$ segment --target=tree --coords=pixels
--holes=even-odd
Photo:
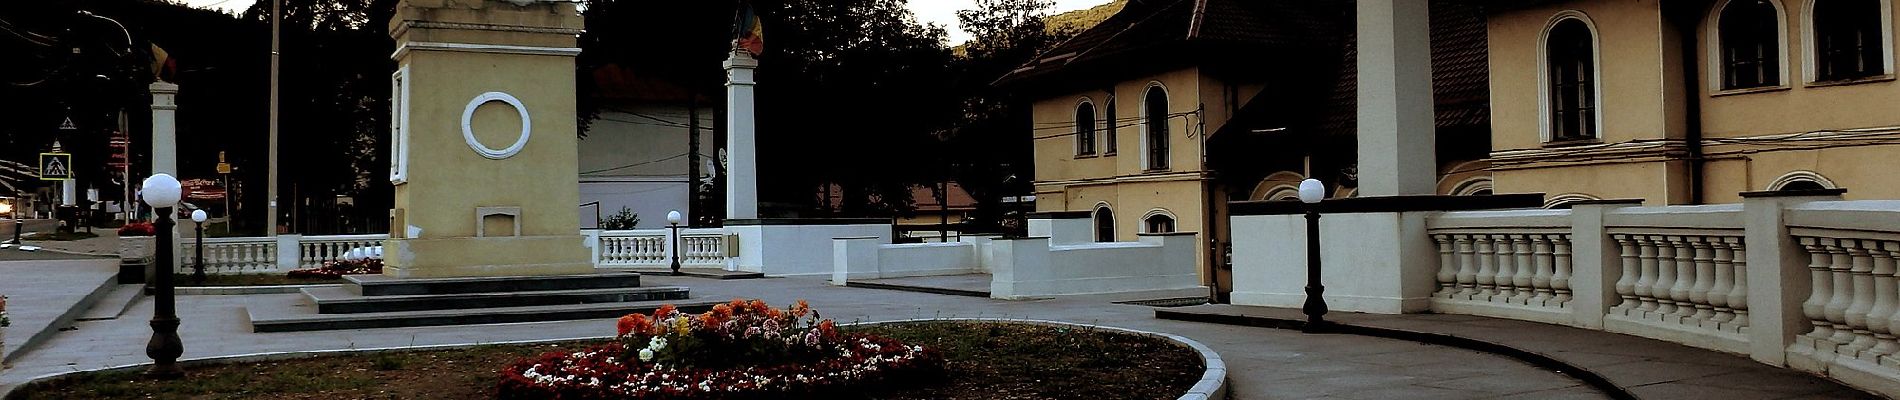
[[[959,167],[952,170],[954,177],[978,202],[972,220],[981,224],[998,223],[1002,216],[1001,199],[1005,194],[1030,194],[1033,175],[1032,119],[1028,104],[1035,99],[1024,98],[1014,91],[996,87],[993,82],[1077,33],[1078,25],[1052,29],[1045,24],[1054,2],[1043,0],[976,0],[976,8],[958,12],[959,25],[973,37],[965,46],[965,57],[959,59],[957,92],[961,97],[959,126],[943,148],[951,162]]]

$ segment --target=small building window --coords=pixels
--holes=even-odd
[[[1554,142],[1588,140],[1596,138],[1597,105],[1594,38],[1589,26],[1579,19],[1569,18],[1556,23],[1549,31],[1546,44],[1549,112],[1549,140]]]
[[[1719,16],[1719,42],[1722,83],[1722,89],[1742,89],[1780,85],[1780,16],[1775,4],[1769,0],[1736,0],[1727,4]]]
[[[1175,219],[1166,215],[1157,214],[1149,217],[1145,222],[1146,228],[1148,233],[1171,233],[1175,231]]]
[[[1815,77],[1817,81],[1835,81],[1869,77],[1884,74],[1885,49],[1882,31],[1882,8],[1879,0],[1817,0],[1813,5],[1812,22],[1815,50]]]
[[[1169,168],[1169,124],[1170,120],[1168,100],[1168,96],[1164,89],[1158,86],[1151,86],[1144,97],[1144,118],[1143,125],[1146,129],[1144,142],[1147,146],[1147,170],[1165,170]]]
[[[1111,209],[1107,207],[1100,207],[1095,210],[1093,218],[1096,226],[1096,242],[1115,242],[1115,225],[1113,213]]]
[[[1075,153],[1079,156],[1091,156],[1096,154],[1096,115],[1094,105],[1086,100],[1077,106],[1075,118],[1075,128],[1077,149]]]

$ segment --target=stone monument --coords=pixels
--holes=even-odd
[[[396,188],[390,238],[385,244],[385,275],[401,278],[562,275],[592,273],[593,267],[578,226],[578,178],[575,75],[576,38],[584,24],[574,2],[537,0],[401,0],[390,23],[397,71],[392,78],[392,165],[390,177]]]

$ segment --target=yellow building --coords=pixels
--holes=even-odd
[[[1492,109],[1492,167],[1497,191],[1547,193],[1552,204],[1581,199],[1638,198],[1650,205],[1740,202],[1739,192],[1794,189],[1847,188],[1848,199],[1887,199],[1900,197],[1900,180],[1893,172],[1900,166],[1900,113],[1892,112],[1900,101],[1900,83],[1895,83],[1892,0],[1719,0],[1715,1],[1573,0],[1496,2],[1488,18]]]

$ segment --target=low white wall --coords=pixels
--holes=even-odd
[[[1207,295],[1195,267],[1195,233],[1143,234],[1139,242],[1099,243],[1068,245],[1052,245],[1050,237],[992,241],[991,248],[993,282],[991,289],[992,297],[1006,299],[1111,293],[1146,293],[1166,297],[1186,297]]]
[[[834,268],[831,276],[834,284],[842,285],[849,280],[857,280],[925,276],[964,275],[979,272],[978,246],[973,243],[882,244],[877,237],[847,237],[833,239]]]
[[[828,277],[832,275],[835,261],[833,255],[833,238],[848,237],[874,237],[880,243],[890,243],[892,233],[890,224],[845,224],[841,225],[732,225],[727,228],[739,236],[739,248],[738,271],[759,272],[769,276],[790,277]]]
[[[1322,283],[1326,289],[1323,296],[1330,310],[1389,314],[1429,310],[1439,254],[1428,240],[1416,240],[1425,237],[1425,213],[1343,213],[1325,215],[1320,219],[1322,267]],[[1300,308],[1306,299],[1307,261],[1305,222],[1304,215],[1232,216],[1234,290],[1230,302],[1241,305]]]
[[[1027,232],[1029,237],[1042,237],[1049,238],[1052,244],[1065,244],[1090,243],[1095,241],[1092,218],[1067,218],[1061,219],[1039,218],[1033,218],[1028,220]]]

